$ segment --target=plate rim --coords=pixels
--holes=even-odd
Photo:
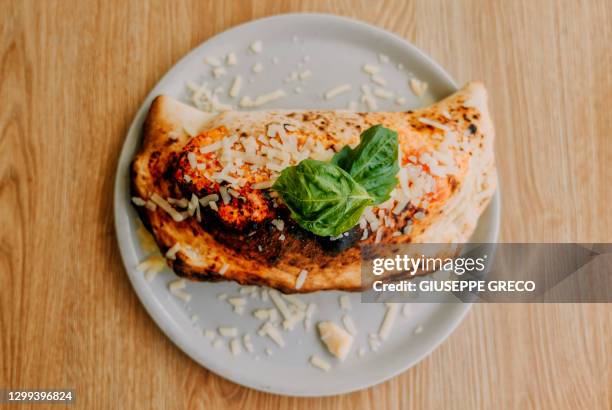
[[[231,31],[243,29],[247,26],[294,19],[326,19],[332,23],[350,25],[358,29],[370,31],[393,40],[417,55],[454,89],[458,89],[456,82],[435,60],[404,38],[394,33],[369,23],[343,16],[324,13],[285,13],[272,15],[249,21],[230,27],[202,41],[172,65],[154,85],[139,107],[124,137],[116,168],[113,193],[113,213],[116,236],[123,266],[134,290],[149,316],[168,339],[195,362],[209,371],[231,382],[266,393],[298,397],[322,397],[350,393],[377,385],[393,378],[419,363],[436,349],[454,332],[472,307],[472,303],[458,303],[450,322],[439,338],[424,349],[423,353],[410,360],[404,362],[393,371],[374,380],[354,383],[348,388],[337,388],[331,387],[321,392],[296,392],[253,383],[228,370],[229,366],[220,367],[209,361],[202,359],[171,327],[159,309],[160,302],[157,298],[147,294],[143,288],[135,282],[135,268],[128,265],[128,247],[134,245],[125,222],[131,222],[129,212],[121,213],[130,205],[124,202],[125,188],[129,189],[129,182],[124,181],[126,168],[128,176],[131,158],[127,158],[129,153],[127,142],[131,134],[138,133],[149,105],[154,96],[155,89],[167,80],[176,67],[193,58],[200,48]],[[487,232],[494,241],[498,239],[500,223],[500,192],[498,180],[497,189],[488,206],[493,214],[493,224]]]

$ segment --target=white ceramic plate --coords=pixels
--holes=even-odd
[[[229,303],[217,300],[217,294],[238,295],[240,287],[233,283],[190,283],[187,288],[193,299],[187,304],[168,293],[167,284],[177,277],[168,269],[149,283],[135,267],[145,257],[136,234],[139,220],[130,203],[129,184],[129,164],[140,142],[141,126],[152,99],[161,93],[186,100],[186,81],[207,81],[212,87],[221,86],[225,91],[219,96],[223,102],[237,104],[226,96],[235,74],[241,74],[245,80],[241,94],[253,96],[280,88],[286,90],[288,96],[260,108],[307,108],[322,109],[345,108],[350,100],[359,100],[359,88],[363,83],[375,86],[361,69],[365,62],[381,66],[381,74],[388,82],[387,88],[406,98],[406,104],[398,105],[392,100],[379,100],[379,110],[403,110],[429,104],[450,94],[457,88],[450,76],[432,60],[406,41],[392,34],[361,22],[329,15],[307,14],[290,14],[265,18],[236,27],[220,34],[200,45],[175,65],[154,88],[143,103],[128,132],[118,165],[115,189],[115,213],[118,241],[125,266],[134,288],[150,315],[169,338],[194,360],[222,377],[255,389],[284,395],[317,396],[340,394],[374,385],[402,372],[426,356],[452,332],[469,309],[469,304],[412,304],[409,317],[400,316],[389,339],[374,353],[368,348],[368,333],[377,332],[385,310],[384,304],[360,304],[360,294],[349,294],[352,305],[351,315],[359,331],[349,357],[343,362],[338,362],[328,354],[313,330],[306,332],[300,323],[293,332],[283,332],[287,347],[280,349],[270,340],[256,335],[260,322],[250,314],[254,308],[271,305],[258,298],[250,299],[244,315],[234,314]],[[226,339],[221,347],[215,348],[202,334],[202,329],[216,330],[218,326],[234,326],[251,334],[256,353],[231,356]],[[300,296],[305,301],[314,301],[318,307],[312,321],[333,320],[339,324],[343,313],[338,304],[339,291]],[[475,240],[482,242],[495,242],[498,229],[499,201],[497,195],[480,221]],[[227,68],[227,74],[219,79],[213,79],[210,66],[204,63],[206,56],[222,58],[229,52],[237,53],[238,64]],[[408,80],[412,75],[429,83],[428,95],[420,101],[408,89]],[[330,100],[321,98],[326,90],[344,83],[353,84],[352,91]],[[327,373],[308,365],[308,358],[315,353],[333,364],[333,369]],[[301,72],[309,69],[313,75],[304,81],[284,82],[292,71]],[[256,40],[262,40],[263,50],[259,55],[249,51],[249,45]],[[252,73],[251,66],[258,61],[265,67],[261,73]],[[380,52],[389,57],[389,63],[379,61]],[[356,354],[361,346],[368,352],[362,358]],[[414,329],[421,324],[423,331],[416,335]],[[270,357],[264,352],[268,347],[273,353]],[[300,86],[303,91],[296,94],[295,86]],[[367,109],[360,103],[358,109]]]

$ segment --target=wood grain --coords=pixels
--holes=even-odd
[[[219,378],[191,361],[158,330],[133,293],[120,260],[113,229],[112,190],[116,161],[129,124],[143,98],[166,70],[197,44],[233,25],[271,14],[301,11],[329,12],[365,20],[405,37],[436,59],[460,81],[480,78],[489,86],[498,136],[496,148],[501,180],[503,215],[501,237],[502,241],[612,241],[612,114],[612,51],[612,8],[609,0],[571,1],[543,0],[483,1],[181,1],[0,1],[0,330],[0,387],[76,387],[78,408],[311,408],[315,409],[494,408],[611,409],[612,309],[607,305],[476,305],[457,331],[425,361],[387,383],[348,395],[313,400],[282,397],[251,391]]]

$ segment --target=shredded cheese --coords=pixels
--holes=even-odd
[[[342,360],[348,355],[353,342],[353,337],[348,333],[334,323],[329,321],[325,321],[318,324],[318,328],[322,342],[325,344],[330,353]]]
[[[278,329],[270,322],[266,322],[259,331],[263,336],[267,336],[279,346],[284,348],[285,344],[284,340]]]
[[[238,339],[232,339],[230,342],[230,349],[233,356],[236,356],[240,354],[241,353],[241,349],[240,342]]]
[[[338,86],[337,86],[327,91],[324,95],[325,99],[330,99],[336,96],[349,91],[351,90],[351,85],[349,84],[343,84]]]
[[[331,365],[326,361],[318,356],[314,355],[312,355],[309,360],[310,364],[313,366],[326,372],[329,372],[331,369]]]
[[[263,46],[262,41],[259,40],[254,42],[250,45],[250,50],[254,53],[256,54],[261,53],[262,49],[263,51]]]
[[[397,317],[399,310],[399,304],[393,303],[387,303],[387,309],[385,315],[378,332],[379,339],[385,340],[387,338],[391,331]]]
[[[131,199],[133,203],[137,206],[144,206],[146,203],[146,201],[139,197],[132,197]]]
[[[292,316],[292,314],[288,308],[284,301],[280,295],[280,293],[274,289],[270,289],[268,293],[269,293],[269,295],[276,307],[280,312],[284,319],[289,320]]]
[[[243,342],[244,346],[247,351],[247,352],[252,353],[254,350],[253,344],[252,343],[251,338],[249,334],[244,334],[243,337]]]
[[[219,271],[220,276],[221,275],[224,275],[230,267],[229,264],[226,263],[225,262]]]
[[[342,316],[342,321],[344,326],[349,333],[354,336],[357,334],[357,331],[354,323],[352,319],[349,315],[346,314]]]
[[[304,284],[306,280],[308,275],[308,271],[304,270],[301,270],[296,280],[295,287],[295,289],[301,289]]]
[[[312,74],[310,70],[306,70],[299,74],[300,81],[301,80],[303,81],[311,77]]]
[[[169,289],[170,293],[177,297],[185,302],[189,302],[191,299],[191,295],[185,291],[186,283],[184,279],[179,279],[169,283]]]
[[[378,87],[377,86],[374,90],[374,95],[377,97],[384,99],[391,99],[395,96],[394,95],[391,91]]]
[[[229,96],[233,98],[237,97],[239,94],[240,90],[242,86],[242,77],[238,74],[234,79],[229,91]]]
[[[342,310],[346,311],[350,311],[352,308],[350,301],[350,299],[348,295],[343,295],[339,297],[339,303]]]
[[[238,333],[238,332],[237,328],[233,327],[226,326],[222,326],[218,328],[218,330],[219,334],[224,337],[236,337]]]
[[[170,215],[174,221],[179,222],[184,220],[184,216],[180,213],[175,210],[167,201],[156,193],[151,194],[151,200]]]
[[[237,61],[237,58],[235,53],[233,52],[231,52],[227,54],[226,59],[226,63],[229,67],[230,66],[236,65]]]
[[[451,128],[446,125],[442,124],[438,122],[424,117],[421,117],[417,120],[422,123],[447,132],[451,132],[452,130]]]
[[[425,82],[421,81],[416,78],[411,78],[409,83],[412,90],[414,94],[418,97],[422,97],[425,93],[429,85]]]
[[[175,260],[177,252],[181,249],[180,243],[177,242],[166,252],[165,257],[171,260]]]
[[[380,69],[378,66],[371,64],[364,64],[362,68],[364,72],[370,75],[374,75],[378,73]]]

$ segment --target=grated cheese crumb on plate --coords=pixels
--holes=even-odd
[[[269,318],[270,317],[268,309],[257,309],[253,311],[253,316],[258,319],[261,320],[265,320]]]
[[[240,294],[252,294],[257,292],[258,287],[256,286],[241,286],[240,290]]]
[[[364,84],[361,88],[362,94],[361,98],[361,102],[365,103],[367,105],[368,109],[373,111],[377,109],[378,107],[375,97],[372,94],[370,87],[366,84]]]
[[[382,76],[378,75],[373,75],[371,78],[372,81],[377,84],[381,86],[386,86],[387,84],[387,82]]]
[[[229,91],[229,96],[233,98],[237,97],[239,95],[241,87],[242,87],[242,77],[238,74],[234,79]]]
[[[210,340],[214,340],[216,337],[216,333],[212,330],[208,329],[204,329],[203,332],[204,337]]]
[[[349,84],[343,84],[328,90],[324,95],[325,99],[330,99],[343,93],[347,92],[351,90],[351,85]]]
[[[362,68],[364,72],[370,75],[374,75],[378,73],[380,69],[379,67],[373,64],[364,64]]]
[[[386,312],[378,332],[378,335],[381,340],[385,340],[387,338],[391,331],[397,317],[399,310],[399,305],[395,303],[388,303]]]
[[[246,299],[242,298],[234,297],[236,298],[231,298],[227,299],[228,303],[235,307],[245,306],[247,302]]]
[[[282,297],[287,300],[290,304],[298,310],[303,311],[307,310],[307,304],[303,301],[296,295],[286,294],[282,294]]]
[[[235,53],[233,52],[231,52],[227,54],[226,59],[226,63],[229,67],[230,66],[236,65],[237,61],[237,58]]]
[[[252,66],[252,70],[254,73],[258,73],[262,72],[264,68],[262,64],[258,62]]]
[[[219,78],[225,75],[226,73],[226,72],[225,68],[221,67],[214,67],[212,71],[214,79],[215,78]]]
[[[218,58],[212,56],[208,56],[206,57],[205,58],[205,62],[211,66],[216,67],[221,65],[221,63]]]
[[[322,370],[328,373],[331,369],[331,365],[326,361],[318,356],[314,355],[312,355],[309,361],[311,365]]]
[[[169,286],[169,290],[171,291],[183,289],[186,287],[186,283],[185,279],[180,278],[182,279],[177,279],[173,281],[170,282],[168,286]]]
[[[240,107],[247,108],[253,107],[257,107],[270,102],[274,101],[283,97],[286,95],[285,91],[281,89],[277,89],[277,90],[264,94],[257,96],[254,101],[248,96],[243,97],[239,103]]]
[[[326,346],[329,352],[341,360],[343,360],[348,354],[351,348],[354,339],[349,333],[331,321],[318,322],[318,328],[321,340]]]
[[[299,79],[303,81],[311,77],[312,73],[310,70],[305,70],[299,74]]]
[[[277,327],[270,322],[266,322],[259,331],[263,336],[267,336],[279,346],[284,348],[285,344],[283,337]]]
[[[405,303],[402,309],[402,314],[404,317],[408,317],[409,316],[411,312],[410,311],[410,305]]]
[[[422,332],[424,329],[422,325],[418,325],[414,330],[414,334],[418,334],[422,333]]]
[[[375,96],[384,99],[391,99],[394,97],[394,93],[388,90],[378,87],[376,87],[373,92]]]
[[[274,289],[270,289],[268,293],[273,302],[285,320],[289,319],[293,316],[278,291]]]
[[[254,347],[252,343],[250,335],[248,333],[243,335],[243,343],[245,348],[247,352],[252,353],[253,353],[254,349]]]
[[[156,254],[150,256],[146,259],[137,265],[136,269],[144,273],[147,280],[150,281],[154,278],[156,274],[162,270],[166,265],[166,260],[160,255]]]
[[[250,49],[253,53],[257,54],[262,52],[261,51],[263,50],[263,45],[262,41],[258,40],[257,40],[250,45]]]
[[[219,334],[224,337],[236,337],[238,333],[237,328],[234,327],[222,326],[218,328],[218,330]]]
[[[184,279],[177,279],[177,280],[170,282],[168,286],[171,294],[177,297],[185,302],[189,302],[191,299],[191,295],[183,289],[186,287],[186,283]]]
[[[236,356],[240,354],[242,350],[241,351],[240,341],[237,339],[232,339],[230,342],[230,349],[233,356]]]
[[[346,311],[350,311],[352,307],[351,306],[350,299],[348,295],[343,295],[339,297],[339,303],[342,310]]]
[[[344,326],[349,333],[354,336],[357,334],[356,326],[355,326],[354,322],[350,316],[346,314],[345,313],[342,317],[342,321]]]
[[[425,93],[428,87],[428,83],[421,81],[416,78],[411,78],[409,84],[410,82],[410,87],[415,95],[418,97],[422,97]]]

